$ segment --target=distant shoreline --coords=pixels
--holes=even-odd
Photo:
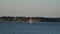
[[[34,22],[60,22],[60,17],[58,18],[52,18],[40,17],[25,17],[23,16],[19,17],[15,17],[7,16],[9,17],[5,16],[1,16],[3,17],[0,17],[0,21],[10,21],[21,22],[25,22],[23,21],[27,22],[31,22],[29,23]]]

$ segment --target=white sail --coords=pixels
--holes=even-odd
[[[32,23],[32,21],[33,20],[29,19],[29,23]]]

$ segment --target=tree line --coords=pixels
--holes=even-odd
[[[1,16],[3,17],[0,17],[0,21],[28,21],[29,19],[36,20],[34,21],[39,20],[41,22],[60,22],[60,18],[51,18],[39,17],[15,17],[7,16],[9,17],[5,16]]]

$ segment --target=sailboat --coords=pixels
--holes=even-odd
[[[29,19],[29,23],[31,24],[32,23],[32,19]]]

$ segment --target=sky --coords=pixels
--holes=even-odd
[[[0,0],[0,16],[30,16],[43,17],[60,17],[60,0]]]

